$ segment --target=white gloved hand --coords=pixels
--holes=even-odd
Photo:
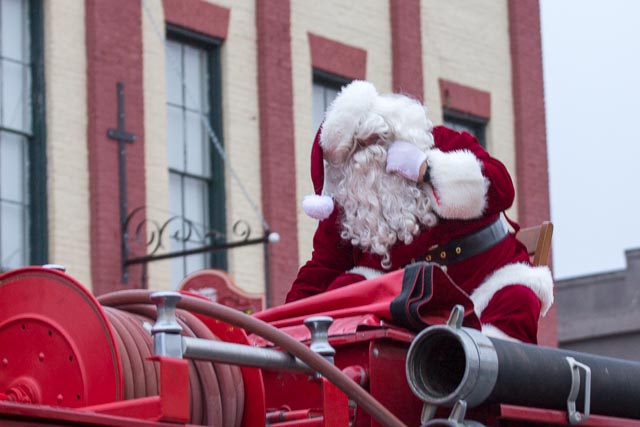
[[[426,153],[422,151],[414,144],[404,141],[395,141],[389,148],[387,152],[387,161],[386,170],[389,174],[395,172],[407,179],[417,182],[421,177],[419,176],[421,167],[427,158]]]

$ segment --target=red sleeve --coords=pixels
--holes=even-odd
[[[512,285],[504,288],[495,293],[488,305],[483,311],[480,320],[483,325],[490,324],[509,336],[526,343],[537,344],[537,333],[541,307],[541,302],[534,292],[528,287],[521,285]]]
[[[330,217],[320,222],[314,236],[312,257],[300,270],[287,295],[285,302],[290,302],[324,292],[331,283],[339,276],[354,267],[353,258],[353,248],[349,243],[340,238],[338,219],[339,209],[336,208]]]
[[[493,214],[501,212],[509,208],[513,204],[515,196],[515,189],[509,173],[504,165],[498,160],[490,156],[488,152],[483,148],[474,136],[466,132],[458,132],[442,126],[434,127],[433,133],[435,142],[435,147],[444,152],[459,150],[470,150],[482,164],[482,174],[489,180],[490,184],[487,193],[487,207],[484,214]]]

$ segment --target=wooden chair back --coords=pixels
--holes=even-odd
[[[535,226],[520,229],[515,237],[525,245],[531,258],[533,264],[537,266],[548,265],[549,255],[550,255],[553,230],[553,224],[548,221],[544,221],[542,224]]]

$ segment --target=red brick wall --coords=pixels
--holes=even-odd
[[[421,101],[424,99],[423,67],[422,58],[420,0],[390,0],[390,8],[392,51],[392,67],[393,79],[392,86],[394,92],[403,93]]]
[[[542,57],[539,5],[537,0],[527,1],[509,0],[509,23],[512,61],[516,156],[518,207],[519,222],[524,226],[536,225],[550,218],[548,171]],[[554,306],[542,323],[539,338],[542,344],[557,346],[557,318]]]
[[[351,46],[316,35],[308,32],[308,37],[312,66],[313,68],[351,79],[366,79],[366,66],[367,52],[363,49]]]
[[[126,147],[127,200],[129,211],[145,204],[143,100],[141,12],[140,3],[127,0],[112,0],[107,2],[98,0],[86,0],[86,39],[88,74],[88,122],[87,139],[89,156],[90,222],[92,284],[94,293],[100,294],[117,289],[143,287],[140,267],[129,268],[129,280],[127,284],[121,283],[121,265],[118,163],[118,142],[107,138],[107,129],[117,127],[117,104],[116,83],[123,82],[125,91],[126,130],[135,135],[136,141]]]
[[[443,108],[451,109],[455,111],[472,115],[484,119],[490,119],[491,115],[491,96],[489,92],[483,91],[463,85],[442,79],[440,79],[439,84],[441,100]]]
[[[279,243],[268,246],[268,277],[267,304],[271,306],[283,303],[287,292],[297,273],[298,266],[297,218],[294,133],[292,65],[291,52],[290,17],[290,2],[286,0],[261,0],[256,3],[256,16],[258,55],[258,90],[260,121],[260,129],[262,201],[264,215],[272,230],[279,233],[281,238]]]
[[[183,27],[217,38],[226,39],[228,30],[230,14],[230,10],[201,0],[163,0],[163,4],[165,20],[169,23]]]
[[[518,207],[520,222],[525,226],[535,225],[549,218],[549,197],[548,190],[545,110],[540,26],[538,1],[524,2],[513,0],[509,2],[510,31],[513,75],[513,89],[515,120],[517,168],[519,203]]]

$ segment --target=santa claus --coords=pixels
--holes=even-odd
[[[441,264],[456,285],[469,295],[484,332],[491,336],[535,343],[539,317],[546,313],[553,301],[552,278],[548,268],[532,266],[525,248],[507,228],[501,215],[514,202],[514,186],[504,165],[489,155],[472,135],[442,127],[433,127],[423,106],[416,100],[399,94],[379,95],[371,83],[356,80],[343,89],[328,109],[324,122],[317,134],[312,153],[312,176],[317,195],[306,197],[302,207],[309,215],[320,220],[315,236],[312,258],[300,270],[287,296],[289,302],[376,277],[419,261]]]

